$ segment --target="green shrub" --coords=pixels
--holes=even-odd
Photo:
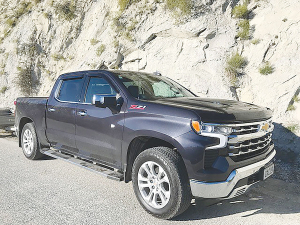
[[[64,60],[66,59],[63,57],[63,55],[56,53],[52,55],[53,60],[57,61]]]
[[[31,11],[32,6],[32,3],[30,2],[26,2],[24,1],[19,4],[19,8],[15,11],[14,12],[14,16],[17,20],[18,19],[23,15],[26,14],[30,9]]]
[[[192,4],[191,0],[166,0],[166,3],[167,7],[170,11],[174,11],[178,9],[182,12],[182,14],[186,15],[190,13],[192,8]]]
[[[37,4],[41,2],[43,0],[34,0],[34,3]]]
[[[247,18],[247,16],[249,12],[247,8],[247,4],[241,4],[243,5],[238,5],[234,7],[232,11],[232,15],[237,18]]]
[[[231,84],[234,86],[236,85],[237,80],[237,76],[238,76],[240,72],[239,71],[246,66],[247,62],[246,58],[241,56],[237,51],[236,53],[231,56],[227,58],[225,70],[226,70],[228,76],[229,76]]]
[[[242,20],[238,23],[239,29],[238,35],[242,40],[246,40],[249,39],[250,33],[250,27],[249,20]]]
[[[293,102],[298,102],[296,103],[300,102],[300,100],[298,96],[296,94],[293,98]]]
[[[100,42],[98,40],[93,38],[93,39],[90,40],[91,45],[93,45],[93,46],[97,44],[98,43]]]
[[[135,29],[137,24],[138,24],[138,22],[135,18],[135,21],[134,19],[130,25],[129,25],[127,29],[129,32]]]
[[[49,19],[50,19],[52,15],[51,14],[51,13],[46,12],[44,13],[43,14],[44,18]]]
[[[288,104],[287,111],[293,111],[297,108],[292,104],[290,104],[289,106]]]
[[[76,17],[76,13],[75,15],[76,9],[76,4],[75,0],[70,0],[72,1],[66,1],[63,3],[59,3],[54,6],[55,10],[55,13],[59,15],[59,17],[64,19],[70,21]]]
[[[34,83],[34,81],[32,75],[32,71],[29,65],[24,68],[20,67],[17,68],[19,72],[17,76],[17,84],[23,94],[27,95],[31,95],[33,91]]]
[[[114,47],[116,48],[120,47],[118,46],[120,45],[118,40],[116,39],[114,39],[113,44]]]
[[[259,68],[259,70],[260,74],[265,75],[266,75],[270,74],[274,72],[274,68],[269,62],[265,62],[267,63],[263,63],[265,64]]]
[[[101,56],[104,51],[105,51],[106,47],[104,44],[101,44],[100,47],[97,48],[96,52],[97,56]]]
[[[121,12],[125,10],[132,2],[131,0],[118,0],[119,5],[120,9]]]
[[[16,22],[16,18],[12,17],[13,18],[9,18],[6,20],[6,24],[10,27],[14,27],[15,26],[17,21]]]
[[[299,130],[299,125],[295,124],[292,124],[286,127],[290,132],[295,133]]]
[[[122,31],[122,36],[127,39],[127,40],[132,41],[134,40],[132,36],[129,31],[124,31],[123,33]]]
[[[260,43],[260,39],[254,39],[250,42],[255,45],[256,45]]]
[[[4,94],[8,89],[8,87],[7,86],[3,86],[0,90],[0,93]]]

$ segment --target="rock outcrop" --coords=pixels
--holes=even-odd
[[[277,131],[274,136],[278,146],[283,149],[288,149],[300,153],[299,142],[300,126],[300,105],[299,101],[300,75],[298,67],[300,60],[300,29],[299,0],[252,1],[248,4],[250,24],[250,40],[240,40],[237,36],[239,20],[232,16],[232,8],[242,2],[225,0],[218,1],[214,0],[193,1],[193,6],[189,15],[180,16],[167,9],[164,1],[150,0],[135,1],[121,13],[117,1],[100,0],[86,1],[61,1],[43,0],[27,5],[15,0],[0,0],[1,17],[0,74],[0,107],[6,106],[12,107],[13,100],[27,92],[19,88],[23,78],[19,74],[28,71],[24,68],[29,68],[32,89],[26,93],[47,97],[57,76],[65,72],[104,68],[153,72],[158,71],[186,86],[201,97],[210,97],[235,99],[269,107],[274,111],[274,119]],[[238,85],[232,85],[225,69],[227,57],[236,52],[247,58],[247,65],[238,77]],[[273,73],[266,75],[260,74],[259,69],[267,61],[272,67]]]

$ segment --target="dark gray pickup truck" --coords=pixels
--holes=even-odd
[[[28,159],[37,159],[47,155],[68,161],[116,180],[132,181],[135,194],[140,203],[146,211],[159,218],[170,219],[185,211],[189,207],[192,198],[209,198],[228,199],[243,194],[252,185],[269,177],[275,171],[273,162],[276,151],[271,139],[273,126],[271,119],[272,113],[270,109],[238,101],[200,98],[171,79],[161,76],[137,72],[121,71],[86,71],[63,74],[57,79],[49,98],[18,98],[16,104],[16,126],[19,143]]]

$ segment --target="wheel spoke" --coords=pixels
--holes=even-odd
[[[169,184],[169,180],[167,176],[164,176],[160,181],[159,179],[159,184],[161,184],[165,182]]]
[[[169,189],[168,191],[164,189],[166,188],[162,187],[161,190],[162,195],[163,194],[166,199],[169,199],[170,197],[170,193]]]
[[[153,196],[151,203],[153,204],[153,206],[157,207],[159,205],[157,201],[157,198],[158,194],[156,193],[154,193]]]
[[[138,176],[138,180],[140,181],[144,181],[148,182],[149,180],[149,179],[143,176],[139,173]]]
[[[151,162],[149,162],[148,165],[150,169],[151,174],[156,177],[157,176],[155,170],[155,164]]]
[[[151,175],[152,175],[149,168],[147,164],[144,164],[142,167],[142,168],[147,174],[149,178]]]
[[[145,200],[150,203],[152,201],[152,197],[154,194],[153,190],[151,189],[148,195],[144,197]]]
[[[152,185],[153,184],[147,183],[140,183],[139,186],[141,188],[145,188],[146,187],[150,188]]]
[[[167,200],[167,198],[161,190],[158,194],[159,195],[163,205],[164,204],[165,204]]]

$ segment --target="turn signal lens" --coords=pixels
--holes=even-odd
[[[192,125],[191,123],[193,129],[198,133],[200,133],[201,129],[200,123],[197,121],[192,121]]]

